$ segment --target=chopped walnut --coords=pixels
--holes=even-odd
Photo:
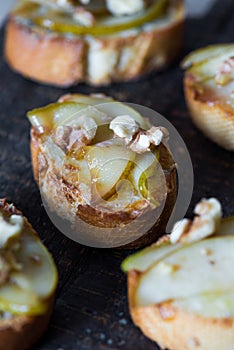
[[[197,241],[212,235],[216,232],[221,220],[222,215],[221,204],[216,198],[212,198],[208,200],[204,199],[196,205],[194,212],[197,216],[195,217],[193,221],[186,219],[177,222],[174,226],[171,233],[170,239],[171,243],[184,242],[190,243],[191,242]]]
[[[156,127],[152,126],[149,130],[145,131],[141,129],[136,136],[130,145],[130,147],[134,152],[139,153],[143,153],[147,151],[150,151],[150,146],[152,145],[159,146],[161,142],[162,143],[164,139],[168,139],[169,134],[166,128],[160,127]]]
[[[94,119],[90,118],[83,118],[79,122],[83,126],[73,126],[61,125],[57,127],[52,136],[53,142],[62,149],[65,153],[72,149],[81,147],[83,145],[88,145],[92,141],[96,134],[97,129],[97,125]]]
[[[69,138],[72,128],[68,126],[58,126],[52,136],[52,138],[55,144],[58,146],[65,152],[67,151],[67,147],[69,143]]]
[[[167,129],[163,127],[158,127],[152,126],[146,133],[147,137],[148,136],[150,143],[156,145],[154,146],[158,146],[163,140],[164,139],[168,139],[169,137],[169,133]]]
[[[149,150],[150,145],[150,141],[147,135],[142,131],[140,131],[137,135],[133,141],[130,145],[130,149],[135,152],[140,154],[143,153],[144,153]]]
[[[138,122],[134,121],[136,120],[127,115],[120,115],[122,116],[118,116],[111,121],[109,128],[113,131],[115,135],[123,139],[124,139],[125,143],[128,144],[131,142],[135,134],[139,131],[140,127]]]
[[[121,138],[130,149],[135,152],[140,154],[150,150],[151,144],[158,146],[164,139],[168,139],[169,134],[166,128],[162,127],[158,127],[152,126],[149,130],[145,131],[146,130],[141,129],[139,123],[131,117],[127,115],[117,116],[119,117],[114,118],[110,124],[110,129],[114,131],[115,136]]]
[[[74,20],[80,24],[86,27],[90,27],[94,25],[95,21],[95,17],[94,16],[90,11],[86,10],[83,6],[79,6],[74,9],[73,16]]]

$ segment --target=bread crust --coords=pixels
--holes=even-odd
[[[0,320],[0,350],[27,350],[31,348],[38,340],[46,330],[49,322],[53,307],[54,299],[53,295],[48,301],[48,308],[45,314],[37,316],[27,316],[25,315],[13,316],[13,318],[4,320]],[[0,199],[0,212],[9,215],[16,214],[22,216],[24,220],[24,224],[29,230],[33,230],[35,232],[32,227],[27,220],[19,210],[15,208],[14,204],[8,204],[6,199]]]
[[[116,81],[126,81],[137,78],[154,70],[158,70],[165,67],[169,64],[177,57],[182,45],[182,41],[184,20],[184,8],[182,0],[174,0],[171,2],[175,12],[175,15],[167,25],[147,30],[138,31],[138,29],[128,34],[122,35],[112,35],[99,37],[73,36],[69,37],[58,33],[52,32],[33,26],[28,26],[19,22],[15,16],[11,15],[6,26],[5,49],[5,56],[7,61],[12,68],[26,77],[43,83],[66,87],[82,82],[85,82],[95,86],[102,85],[106,85]]]
[[[144,307],[139,307],[135,305],[134,298],[135,293],[140,277],[140,273],[131,270],[128,274],[128,293],[130,314],[135,325],[139,327],[146,336],[159,344],[162,349],[177,350],[221,350],[232,350],[234,342],[234,319],[217,319],[203,318],[197,315],[191,313],[187,313],[172,306],[170,302]]]
[[[184,82],[184,88],[186,100],[190,113],[192,119],[195,125],[208,137],[219,145],[228,150],[234,151],[234,114],[232,109],[227,106],[222,105],[217,99],[210,99],[209,96],[205,96],[194,83],[194,79],[189,73],[185,73]]]
[[[110,236],[111,229],[117,227],[121,230],[121,226],[133,221],[139,216],[143,219],[138,222],[138,233],[140,224],[143,232],[145,226],[145,222],[142,217],[144,214],[147,221],[147,214],[151,215],[149,208],[119,212],[114,213],[106,211],[102,211],[88,205],[79,203],[79,194],[78,189],[59,175],[59,171],[53,163],[45,157],[42,149],[40,137],[33,127],[31,130],[31,152],[34,176],[41,190],[42,195],[50,208],[62,218],[73,224],[77,217],[92,226],[93,234],[100,237],[100,232],[95,233],[95,227],[107,228]],[[146,234],[132,242],[120,247],[127,249],[133,249],[144,246],[151,243],[160,237],[165,230],[167,223],[169,219],[175,203],[177,194],[177,174],[174,162],[169,152],[165,146],[161,146],[161,166],[164,172],[167,188],[167,196],[163,209],[159,208],[155,210],[162,211],[159,218],[152,228]],[[43,194],[42,186],[44,190]]]

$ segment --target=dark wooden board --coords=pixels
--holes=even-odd
[[[39,191],[33,179],[30,160],[29,145],[29,124],[25,116],[27,110],[54,101],[67,90],[40,85],[24,79],[10,70],[3,59],[3,30],[1,30],[0,39],[1,45],[0,68],[0,197],[6,197],[24,212],[54,256],[59,272],[60,279],[54,311],[48,331],[35,349],[40,350],[108,350],[114,349],[135,350],[154,350],[158,347],[143,336],[139,330],[133,326],[128,313],[126,290],[126,278],[120,270],[120,263],[129,252],[87,248],[71,241],[61,234],[52,224],[48,218],[42,205]],[[203,136],[190,121],[184,100],[182,85],[182,73],[177,63],[173,67],[157,75],[153,75],[139,82],[126,84],[116,84],[109,88],[95,89],[82,85],[71,88],[71,92],[91,93],[101,91],[123,101],[133,102],[153,108],[168,118],[180,132],[188,147],[193,161],[195,176],[194,194],[188,213],[190,217],[195,203],[202,197],[214,196],[219,198],[223,205],[225,216],[234,214],[234,154],[221,149]],[[218,1],[210,13],[203,19],[191,19],[187,20],[184,50],[183,55],[198,47],[215,42],[231,42],[234,38],[234,2],[230,0]]]

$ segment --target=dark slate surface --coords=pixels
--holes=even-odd
[[[138,329],[133,326],[128,313],[126,290],[126,279],[119,267],[122,260],[129,253],[116,250],[101,250],[84,247],[71,241],[62,235],[50,222],[42,205],[39,191],[33,179],[30,160],[29,145],[29,124],[25,116],[26,111],[34,107],[44,105],[57,99],[65,90],[40,85],[24,79],[10,70],[4,61],[2,53],[3,29],[0,35],[1,48],[0,65],[0,197],[6,197],[20,208],[28,218],[38,232],[43,241],[52,253],[58,267],[60,279],[54,311],[49,329],[36,348],[36,350],[106,350],[117,349],[132,350],[157,349],[156,345],[144,337]],[[182,85],[182,73],[177,64],[167,71],[147,78],[139,82],[122,85],[114,85],[110,88],[102,88],[98,90],[118,99],[145,105],[154,109],[166,116],[176,127],[186,142],[193,161],[195,176],[195,184],[194,193],[188,213],[190,216],[195,203],[203,196],[216,196],[222,201],[225,216],[234,214],[234,154],[221,149],[203,136],[191,123],[184,101]],[[234,25],[234,2],[230,0],[218,1],[208,16],[201,20],[187,20],[185,43],[183,55],[195,48],[215,42],[229,42],[233,41]],[[95,89],[82,85],[70,89],[71,92],[93,93]]]

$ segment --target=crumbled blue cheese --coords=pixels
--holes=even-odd
[[[134,14],[144,9],[144,0],[106,0],[107,7],[110,12],[115,16],[129,15]]]
[[[212,235],[216,233],[219,227],[221,221],[222,215],[222,208],[220,202],[215,198],[201,200],[196,206],[194,212],[196,216],[193,221],[187,219],[183,219],[174,224],[170,237],[170,241],[173,245],[178,242],[183,242],[190,243],[201,240]]]
[[[118,116],[112,120],[110,124],[110,128],[115,134],[117,136],[121,138],[125,138],[126,142],[127,143],[131,141],[132,141],[133,136],[138,132],[140,127],[138,123],[134,119],[127,115],[120,115],[122,116]]]
[[[22,216],[18,215],[12,215],[9,220],[10,221],[6,221],[2,215],[0,215],[0,249],[6,247],[10,239],[19,236],[22,231],[23,227],[23,220]]]

